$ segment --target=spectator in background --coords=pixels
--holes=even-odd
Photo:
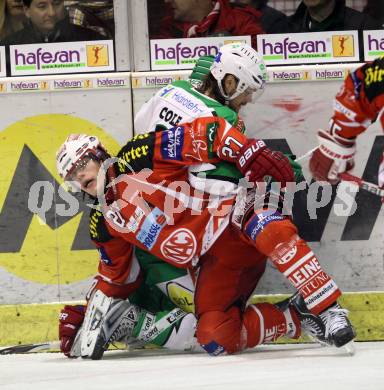
[[[261,25],[264,31],[269,34],[280,33],[285,33],[289,31],[288,24],[288,19],[286,15],[282,12],[278,10],[267,5],[269,0],[237,0],[232,3],[245,4],[251,6],[261,12]]]
[[[147,0],[148,22],[149,35],[150,39],[158,38],[160,33],[162,29],[162,26],[164,22],[164,18],[167,17],[171,20],[173,19],[172,15],[173,15],[171,6],[163,1],[155,0]]]
[[[367,0],[367,3],[363,11],[363,12],[379,22],[379,23],[381,27],[379,28],[383,29],[384,27],[384,4],[383,0]]]
[[[256,47],[256,35],[263,33],[260,20],[261,13],[252,7],[245,5],[238,5],[230,4],[228,0],[164,0],[165,3],[170,6],[171,14],[165,17],[161,24],[159,34],[150,38],[187,38],[211,36],[226,36],[251,35],[252,39],[252,46]]]
[[[96,32],[82,27],[70,24],[69,19],[64,7],[64,0],[23,0],[24,6],[24,11],[27,18],[27,23],[23,29],[7,37],[4,42],[7,46],[11,45],[39,43],[62,42],[100,40],[106,38]]]
[[[378,29],[381,25],[369,16],[346,6],[344,0],[302,0],[294,14],[289,17],[290,32],[315,32],[322,31],[355,30]]]
[[[71,24],[84,27],[95,31],[102,35],[108,39],[113,39],[115,30],[114,15],[113,0],[101,0],[97,1],[77,0],[65,0],[64,4],[68,12]]]
[[[23,27],[23,23],[25,20],[25,16],[23,8],[23,4],[22,0],[0,0],[0,42],[6,37],[22,29]]]

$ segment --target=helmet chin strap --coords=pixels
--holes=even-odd
[[[225,105],[228,105],[230,101],[231,101],[237,97],[242,93],[238,91],[236,87],[236,91],[230,96],[224,92],[224,89],[222,85],[222,82],[220,82],[216,84],[218,84],[219,90],[222,96],[225,100]]]

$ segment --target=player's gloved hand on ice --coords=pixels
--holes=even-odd
[[[71,357],[70,352],[77,333],[81,326],[83,322],[86,310],[86,306],[82,305],[67,305],[60,311],[59,322],[59,329],[60,349],[67,357]]]
[[[338,174],[352,169],[354,165],[354,157],[356,149],[354,139],[349,139],[341,137],[337,135],[333,135],[323,130],[318,131],[319,148],[315,150],[309,162],[309,167],[312,174],[315,179],[321,181],[327,181],[334,185],[339,181]]]
[[[271,176],[276,181],[281,183],[281,188],[285,187],[288,182],[295,182],[295,178],[294,173],[288,158],[280,152],[269,150],[263,140],[249,139],[247,143],[242,147],[238,155],[237,166],[244,176],[248,175],[249,181],[254,182],[262,181],[265,175]]]

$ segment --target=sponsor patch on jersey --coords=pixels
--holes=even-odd
[[[147,249],[151,250],[155,244],[161,231],[166,223],[166,218],[163,212],[159,208],[154,208],[150,214],[146,217],[141,227],[141,228],[136,237]]]
[[[244,122],[242,119],[238,118],[235,124],[234,123],[234,128],[235,128],[239,131],[244,134],[246,129]]]
[[[175,87],[171,86],[173,85],[169,85],[165,87],[161,90],[160,95],[160,97],[167,97],[174,89],[175,91]]]
[[[92,209],[90,213],[89,229],[91,240],[99,242],[106,242],[110,240],[111,236],[106,225],[103,213],[96,209]]]
[[[221,354],[225,351],[224,347],[214,341],[211,341],[210,343],[202,345],[203,349],[210,355],[213,356],[217,356]]]
[[[136,233],[141,221],[145,214],[144,210],[143,210],[138,206],[137,206],[134,213],[129,219],[126,226],[127,226],[128,230],[132,232],[132,233]]]
[[[179,307],[185,312],[190,313],[194,313],[194,295],[193,291],[189,289],[184,285],[172,280],[166,284],[166,291],[170,299]]]
[[[105,264],[109,266],[112,265],[112,261],[109,257],[104,249],[104,248],[100,247],[102,248],[98,248],[98,249],[100,256],[100,261],[101,261]]]
[[[147,342],[156,338],[161,332],[161,330],[156,326],[152,326],[149,331],[141,336],[141,340],[145,342]]]
[[[245,234],[249,237],[254,241],[260,232],[270,223],[276,221],[283,220],[284,218],[280,213],[274,210],[267,210],[254,215],[246,225]]]
[[[194,117],[199,116],[205,111],[206,107],[202,104],[200,100],[196,98],[189,93],[179,88],[173,88],[173,93],[171,89],[166,95],[162,95],[162,97],[169,101],[173,106],[177,105],[180,110],[185,112],[186,110],[191,116],[191,113]]]
[[[208,157],[211,159],[215,157],[216,157],[216,155],[213,151],[214,140],[215,140],[217,132],[217,122],[212,122],[214,123],[209,123],[207,124],[206,133],[208,144]]]
[[[333,107],[336,112],[339,112],[345,115],[349,120],[354,121],[356,117],[356,112],[355,112],[350,109],[346,107],[339,101],[335,99],[334,104],[333,102]]]
[[[138,172],[145,168],[152,169],[153,165],[152,160],[154,152],[155,134],[153,133],[148,133],[146,134],[139,134],[134,137],[129,141],[126,144],[120,151],[117,156],[119,160],[117,164],[119,173],[127,173]]]
[[[184,264],[192,259],[196,252],[197,246],[196,239],[194,235],[190,230],[185,228],[181,228],[173,232],[161,245],[161,252],[165,258],[173,261],[179,264]]]
[[[161,152],[163,159],[168,160],[177,160],[182,161],[182,151],[184,143],[184,127],[179,126],[168,130],[163,131],[161,135]]]
[[[384,86],[384,57],[380,57],[380,58],[372,62],[367,64],[363,67],[365,75],[364,81],[365,85],[365,93],[367,98],[370,103],[377,97],[382,93]]]
[[[172,324],[179,320],[181,318],[185,316],[185,315],[184,311],[180,308],[178,308],[173,310],[165,317],[165,318],[169,324]]]

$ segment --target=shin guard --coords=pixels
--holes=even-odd
[[[276,267],[291,283],[300,293],[303,297],[308,308],[313,314],[318,314],[335,302],[341,293],[333,279],[324,271],[315,255],[304,240],[300,239],[297,235],[292,237],[289,241],[279,244],[269,256]]]
[[[276,267],[291,283],[302,295],[309,310],[314,314],[318,314],[325,309],[334,303],[341,293],[333,279],[324,271],[315,255],[304,240],[297,235],[297,228],[289,219],[282,216],[276,211],[268,210],[255,213],[247,222],[243,230],[244,234],[256,247],[259,251],[270,258]]]

